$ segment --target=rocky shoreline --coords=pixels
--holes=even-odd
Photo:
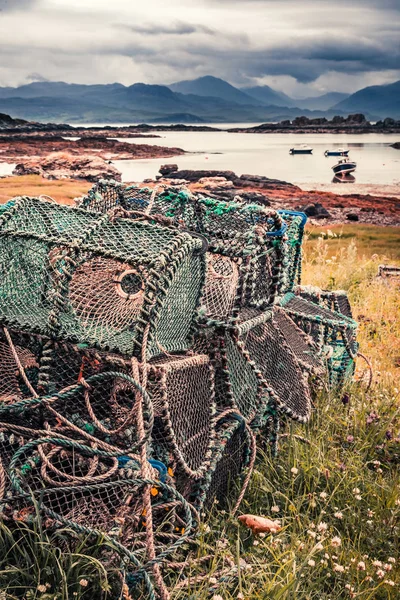
[[[160,174],[157,180],[159,184],[170,185],[185,185],[191,190],[216,197],[222,200],[232,200],[239,195],[245,202],[257,202],[278,210],[283,208],[303,211],[309,216],[311,223],[324,224],[337,224],[349,222],[355,222],[386,226],[400,226],[400,198],[367,194],[357,194],[341,195],[330,192],[316,191],[304,191],[299,187],[288,182],[255,175],[245,174],[239,176],[231,171],[206,171],[180,170],[176,164],[167,164],[160,167]],[[156,181],[147,180],[147,184],[154,185]]]
[[[12,119],[6,115],[0,115],[0,162],[16,164],[13,175],[37,174],[49,179],[62,179],[66,178],[83,179],[92,182],[104,178],[112,178],[121,181],[121,173],[112,163],[117,160],[128,160],[148,158],[166,158],[186,153],[180,148],[171,148],[155,145],[127,143],[114,138],[128,137],[153,138],[159,136],[132,131],[128,128],[73,128],[68,125],[41,124]]]

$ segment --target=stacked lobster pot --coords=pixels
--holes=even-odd
[[[243,483],[234,510],[242,499],[256,455],[256,435],[263,436],[276,452],[280,421],[289,418],[305,422],[311,417],[311,384],[315,378],[327,378],[333,386],[341,384],[352,371],[356,350],[355,327],[344,295],[301,287],[301,250],[305,219],[302,213],[269,210],[259,205],[220,201],[177,188],[155,190],[102,181],[72,208],[28,197],[15,198],[0,209],[0,511],[5,518],[33,519],[39,501],[45,525],[66,525],[78,532],[102,536],[115,560],[125,559],[134,578],[153,590],[149,570],[160,583],[159,565],[191,535],[198,509],[229,498],[228,490],[240,477]]]
[[[4,518],[31,521],[39,505],[45,526],[66,525],[79,533],[98,535],[107,542],[109,560],[126,560],[137,578],[153,589],[147,572],[158,568],[158,562],[176,550],[194,531],[193,509],[174,486],[173,471],[176,462],[198,478],[211,461],[215,439],[215,411],[214,372],[208,355],[187,355],[197,328],[199,304],[205,279],[206,263],[201,240],[176,228],[167,228],[146,219],[139,220],[67,207],[29,197],[20,197],[0,208],[0,513]]]
[[[279,423],[283,414],[306,423],[311,413],[311,378],[324,376],[331,363],[326,360],[326,346],[318,343],[304,325],[316,306],[307,300],[308,312],[301,323],[293,314],[287,302],[301,281],[301,252],[306,215],[292,211],[272,211],[256,204],[249,205],[239,202],[225,202],[192,194],[186,189],[168,188],[159,191],[107,182],[99,182],[79,204],[91,211],[126,211],[137,217],[141,212],[153,218],[162,219],[173,227],[187,229],[203,237],[206,247],[206,277],[200,307],[199,331],[193,348],[210,356],[215,370],[215,397],[218,414],[236,418],[241,426],[234,427],[221,417],[219,428],[222,438],[228,436],[228,441],[216,445],[227,448],[226,452],[216,451],[213,465],[204,478],[204,488],[212,499],[216,489],[226,490],[227,471],[233,474],[241,471],[244,464],[253,460],[251,435],[261,430],[275,448]],[[244,441],[244,452],[231,452],[230,437],[237,438],[247,430],[248,439]],[[185,494],[193,488],[186,478],[187,487],[181,488]],[[195,486],[197,491],[203,482],[198,480]],[[208,497],[204,491],[200,497]],[[335,319],[329,310],[329,317]]]

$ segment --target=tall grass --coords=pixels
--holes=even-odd
[[[248,600],[332,600],[354,598],[365,600],[400,599],[400,404],[399,390],[400,354],[399,287],[376,278],[378,265],[387,260],[370,246],[361,244],[362,252],[354,239],[335,237],[334,232],[311,237],[305,244],[303,282],[331,289],[343,288],[349,291],[356,317],[360,322],[359,339],[362,351],[371,358],[374,369],[373,387],[366,393],[361,384],[351,383],[339,394],[323,392],[315,399],[315,409],[310,423],[305,426],[289,422],[276,459],[266,450],[261,450],[241,512],[281,519],[282,529],[279,534],[255,537],[227,511],[215,509],[204,517],[195,555],[213,554],[208,566],[193,566],[187,573],[195,583],[195,576],[206,575],[205,579],[182,590],[176,587],[173,596],[180,599]],[[111,587],[115,581],[115,572],[107,573],[99,559],[99,546],[90,547],[86,539],[73,554],[55,549],[56,536],[64,536],[66,532],[45,533],[37,527],[32,532],[23,526],[17,534],[2,524],[0,533],[0,599],[20,598],[44,600],[63,600],[78,598],[119,598],[119,593]],[[226,566],[226,556],[238,566],[236,574],[227,578],[221,577],[220,568]],[[172,584],[177,579],[174,572],[170,580]]]

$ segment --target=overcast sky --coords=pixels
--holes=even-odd
[[[15,86],[35,80],[47,80],[83,83],[111,83],[117,81],[127,85],[137,82],[166,84],[209,74],[223,78],[238,86],[265,84],[298,97],[321,94],[330,91],[352,92],[367,85],[380,84],[400,79],[400,0],[0,0],[0,86]]]

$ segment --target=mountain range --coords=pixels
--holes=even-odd
[[[388,117],[400,118],[400,81],[388,85],[367,87],[351,95],[333,92],[316,97],[294,99],[268,86],[247,87],[240,89],[219,78],[207,76],[196,79],[177,82],[168,86],[137,83],[127,87],[119,83],[100,85],[69,84],[62,82],[35,82],[15,88],[0,86],[0,112],[8,113],[17,118],[39,121],[51,121],[75,123],[139,123],[143,122],[154,123],[182,122],[191,123],[214,122],[276,122],[301,116],[316,118],[362,112],[371,120]]]

